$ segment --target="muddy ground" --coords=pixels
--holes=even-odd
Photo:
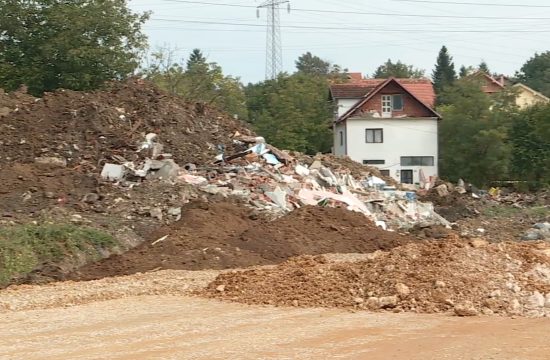
[[[279,263],[294,256],[330,253],[367,253],[379,250],[387,250],[418,239],[409,235],[384,231],[376,226],[363,215],[340,208],[304,207],[274,221],[263,220],[256,211],[246,207],[242,204],[229,202],[207,203],[194,202],[183,208],[181,220],[167,227],[158,230],[144,243],[125,253],[85,266],[66,276],[67,279],[86,280],[163,269],[186,269],[190,270],[213,269],[226,269]]]

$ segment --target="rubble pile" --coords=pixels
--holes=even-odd
[[[303,207],[275,221],[262,218],[258,211],[248,208],[237,202],[222,201],[209,203],[193,202],[183,207],[181,214],[181,220],[152,234],[149,240],[126,252],[80,268],[66,278],[77,280],[90,280],[162,269],[200,270],[205,269],[227,269],[279,263],[291,257],[308,254],[314,255],[333,252],[346,253],[368,253],[378,250],[386,250],[416,240],[410,236],[385,231],[377,227],[360,213],[351,212],[341,208]]]
[[[1,118],[0,129],[4,135],[0,145],[0,179],[6,184],[0,192],[1,216],[10,221],[24,217],[37,218],[45,210],[60,206],[71,209],[78,214],[92,213],[109,215],[116,219],[133,220],[137,218],[155,219],[165,224],[177,219],[178,208],[195,198],[217,196],[242,198],[250,206],[270,213],[274,219],[304,205],[345,206],[350,210],[362,212],[383,227],[404,228],[420,223],[449,224],[428,206],[414,201],[414,194],[396,191],[382,191],[382,185],[392,182],[380,179],[378,170],[344,159],[327,156],[308,157],[301,154],[291,155],[266,144],[264,138],[257,137],[241,122],[198,103],[188,103],[179,98],[170,96],[138,78],[120,83],[112,83],[105,89],[87,93],[61,90],[31,101],[21,95],[14,111]],[[165,195],[172,190],[168,204]]]
[[[171,159],[179,163],[207,163],[218,153],[218,145],[223,144],[231,151],[233,146],[229,136],[238,131],[247,135],[253,135],[243,123],[203,104],[187,102],[175,96],[171,96],[148,83],[138,79],[133,79],[123,82],[114,82],[105,89],[92,92],[82,92],[62,90],[46,94],[32,103],[22,102],[17,109],[0,119],[0,132],[4,135],[0,144],[0,163],[3,167],[10,163],[29,163],[52,160],[81,172],[101,172],[104,163],[118,160],[135,161],[143,154],[137,152],[146,134],[154,133],[161,137],[165,146],[170,148]]]
[[[452,313],[460,316],[489,315],[521,316],[536,317],[550,316],[550,245],[546,243],[510,243],[490,244],[478,238],[469,242],[447,241],[414,242],[388,251],[378,251],[367,255],[357,261],[331,261],[325,256],[307,256],[294,258],[273,268],[235,271],[219,275],[202,294],[209,297],[251,304],[310,307],[333,307],[377,311],[436,313]]]
[[[443,193],[446,195],[440,196],[436,189],[432,189],[425,194],[420,194],[419,199],[425,202],[431,202],[434,206],[434,210],[450,222],[456,222],[465,219],[471,219],[480,215],[476,205],[478,201],[470,196],[463,195],[456,192],[448,193]]]
[[[308,166],[312,165],[316,161],[320,161],[323,166],[333,169],[337,171],[344,170],[348,171],[352,176],[357,178],[364,177],[366,173],[382,179],[387,184],[391,186],[398,186],[398,183],[392,177],[384,176],[377,167],[367,166],[357,162],[346,156],[341,157],[330,154],[318,154],[312,157],[310,156],[294,152],[290,153],[301,163]]]
[[[369,167],[364,167],[359,176],[354,177],[350,169],[340,166],[334,169],[324,166],[321,160],[313,160],[309,166],[301,164],[298,159],[266,144],[262,137],[249,138],[235,134],[234,141],[247,144],[248,148],[238,154],[220,158],[221,165],[217,169],[192,166],[180,173],[178,180],[195,186],[205,193],[241,198],[253,207],[270,213],[276,218],[306,205],[316,206],[343,207],[351,211],[360,212],[384,229],[407,229],[419,224],[426,226],[433,225],[451,226],[449,222],[435,212],[432,205],[417,201],[414,192],[399,191],[392,187],[388,187],[384,180],[375,176]]]

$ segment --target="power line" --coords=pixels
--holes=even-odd
[[[358,31],[381,32],[420,32],[418,33],[436,31],[440,33],[549,33],[550,29],[538,29],[516,30],[496,30],[492,29],[474,30],[450,30],[418,29],[372,28],[350,27],[333,27],[311,26],[287,25],[282,25],[281,28],[298,29],[323,30],[344,31]],[[193,20],[183,20],[169,19],[155,18],[151,20],[159,21],[200,24],[220,25],[251,27],[264,27],[264,25],[232,22],[197,21]]]
[[[449,1],[443,1],[421,0],[392,0],[390,1],[399,2],[421,3],[436,4],[463,5],[482,6],[505,7],[510,7],[533,8],[550,8],[550,5],[536,5],[514,4],[509,4],[487,3],[475,3],[471,2]]]
[[[376,12],[352,11],[325,10],[320,9],[293,8],[292,11],[301,12],[326,13],[333,14],[367,15],[380,16],[402,17],[429,18],[458,19],[469,19],[502,20],[550,20],[550,17],[505,17],[483,16],[470,16],[448,15],[411,14]],[[247,8],[255,8],[257,6],[226,3],[215,3],[202,1],[180,0],[162,0],[167,2],[197,4],[215,6]]]
[[[257,7],[257,14],[259,18],[261,8],[265,8],[267,13],[266,45],[266,80],[272,79],[276,79],[282,70],[282,50],[281,37],[280,14],[280,10],[279,6],[282,4],[287,4],[290,9],[290,2],[287,0],[267,0]]]

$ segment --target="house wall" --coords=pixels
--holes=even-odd
[[[400,170],[413,170],[413,183],[419,183],[419,170],[422,169],[426,177],[438,176],[438,119],[414,119],[410,118],[404,119],[377,119],[356,117],[347,120],[347,155],[357,162],[363,163],[363,160],[385,160],[385,165],[372,165],[384,170],[390,170],[390,176],[401,182]],[[434,156],[434,166],[400,166],[401,156]],[[366,129],[376,129],[383,128],[383,143],[366,143]]]
[[[482,91],[488,94],[492,94],[501,92],[503,89],[503,88],[494,83],[487,80],[485,84],[483,85],[482,86]]]
[[[519,108],[524,109],[531,106],[541,103],[548,103],[548,101],[538,96],[532,92],[525,89],[521,87],[516,87],[519,91],[518,90],[518,95],[516,99],[516,103]]]
[[[404,91],[398,86],[394,84],[389,84],[376,95],[361,107],[361,112],[377,111],[380,115],[382,111],[382,95],[392,95],[403,94],[403,111],[393,111],[393,117],[405,116],[410,117],[430,117],[434,115],[414,98]]]
[[[334,137],[333,146],[333,154],[337,156],[343,156],[347,155],[346,152],[346,144],[347,140],[346,127],[346,121],[334,125],[333,133]],[[343,144],[341,140],[341,133],[343,138]]]
[[[338,117],[342,116],[345,113],[361,100],[362,99],[339,99],[337,100],[338,112]]]

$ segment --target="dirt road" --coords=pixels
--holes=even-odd
[[[515,319],[491,317],[465,318],[407,314],[353,313],[339,310],[271,308],[232,304],[183,296],[158,295],[154,296],[138,296],[83,304],[78,306],[33,310],[8,311],[0,314],[0,359],[57,359],[245,359],[453,359],[541,360],[550,358],[550,344],[547,335],[550,331],[550,319]]]

